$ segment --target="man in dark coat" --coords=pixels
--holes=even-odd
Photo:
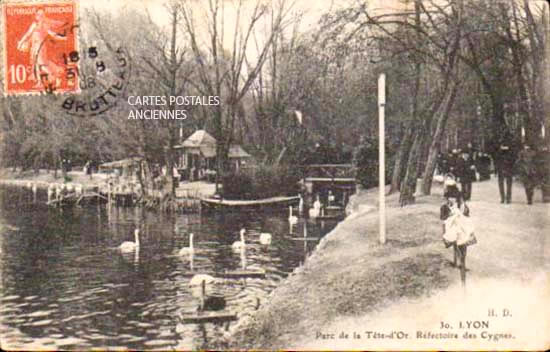
[[[461,183],[461,187],[463,196],[465,201],[469,201],[471,197],[472,189],[472,183],[476,178],[474,162],[472,157],[466,148],[462,153],[461,157],[457,161],[456,165],[457,171],[457,175]]]
[[[479,153],[478,152],[473,146],[472,143],[469,142],[466,147],[461,151],[466,152],[469,154],[471,160],[475,163],[477,159]]]
[[[457,164],[459,157],[459,151],[458,149],[454,149],[449,153],[448,160],[448,166],[449,172],[453,173],[455,176],[459,177],[458,173]]]
[[[479,181],[487,180],[490,179],[490,174],[491,160],[488,154],[483,152],[480,152],[474,163],[479,174]]]
[[[533,200],[534,189],[538,183],[537,174],[537,169],[535,163],[536,153],[530,146],[526,144],[523,150],[519,153],[517,165],[520,178],[524,186],[526,194],[528,204],[531,205]]]
[[[449,163],[448,156],[440,152],[438,155],[437,160],[437,166],[438,174],[443,175],[447,174],[449,171]]]
[[[511,133],[506,133],[503,138],[501,138],[494,153],[495,170],[498,176],[498,180],[501,203],[511,203],[512,191],[512,186],[514,166],[517,156],[517,151]]]

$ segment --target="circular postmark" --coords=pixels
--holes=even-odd
[[[67,114],[75,116],[95,116],[103,113],[114,107],[120,97],[124,95],[131,73],[131,61],[127,51],[122,47],[114,47],[109,44],[85,46],[79,50],[61,53],[63,76],[69,86],[75,87],[74,92],[57,94],[55,82],[45,76],[42,80],[45,92],[50,95],[59,109]]]

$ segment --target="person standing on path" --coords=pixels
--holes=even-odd
[[[490,173],[491,165],[491,160],[488,154],[484,152],[480,152],[474,163],[475,163],[477,172],[479,173],[479,181],[489,180],[491,172]]]
[[[456,268],[458,257],[461,281],[464,287],[466,279],[466,264],[467,247],[473,244],[477,243],[474,233],[473,226],[469,218],[470,214],[470,210],[464,201],[460,193],[454,197],[447,197],[445,202],[440,209],[440,219],[444,221],[443,226],[443,242],[447,248],[452,246],[454,257],[452,266]]]
[[[507,204],[511,203],[512,193],[512,186],[514,166],[516,159],[516,149],[511,134],[507,132],[500,141],[496,150],[494,160],[496,172],[498,177],[498,181],[501,203],[505,203]]]
[[[469,201],[471,197],[472,189],[472,181],[476,180],[475,167],[473,159],[471,153],[466,149],[462,152],[462,156],[458,159],[457,163],[457,167],[459,178],[461,183],[461,187],[464,198],[465,201]]]
[[[437,171],[439,175],[446,175],[449,171],[449,163],[448,156],[440,152],[438,153],[437,162]]]
[[[527,199],[527,204],[531,205],[533,200],[534,188],[538,184],[537,175],[537,171],[535,163],[536,152],[528,145],[526,144],[523,149],[519,154],[518,161],[518,169],[521,180],[524,186]]]

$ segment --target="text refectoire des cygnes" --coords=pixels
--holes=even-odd
[[[179,120],[183,120],[187,118],[187,110],[181,107],[192,106],[215,106],[220,105],[220,101],[219,96],[129,96],[127,100],[129,105],[135,108],[129,111],[128,119],[151,120],[172,119]],[[171,109],[167,109],[166,107],[175,107]],[[153,107],[165,107],[156,109]]]

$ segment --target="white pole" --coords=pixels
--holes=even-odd
[[[383,73],[379,75],[378,86],[378,93],[379,115],[379,229],[380,243],[383,244],[386,242],[386,232],[385,199],[385,126],[384,117],[385,111],[385,74]]]

